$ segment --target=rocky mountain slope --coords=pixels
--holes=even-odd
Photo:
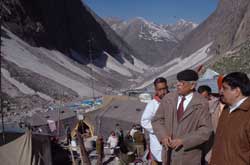
[[[69,55],[72,49],[73,50],[81,54],[84,58],[89,59],[88,52],[89,54],[89,40],[93,41],[91,42],[93,57],[96,58],[104,51],[109,52],[111,55],[119,60],[124,57],[133,63],[133,59],[131,57],[134,53],[126,43],[101,19],[89,8],[82,1],[78,0],[71,1],[67,0],[59,1],[40,0],[36,1],[26,0],[22,1],[16,0],[11,1],[4,1],[3,20],[6,27],[10,30],[29,43],[33,45],[51,48],[55,48]]]
[[[249,6],[250,4],[249,0],[220,0],[220,1],[215,11],[202,23],[193,31],[186,36],[182,41],[175,49],[171,55],[173,57],[184,57],[188,56],[208,43],[213,42],[210,54],[220,54],[225,52],[245,42],[249,37],[250,32],[249,29],[250,25],[249,20],[249,14],[250,10]]]
[[[142,76],[148,66],[135,58],[135,52],[99,17],[80,0],[68,0],[58,1],[40,0],[36,1],[26,0],[22,1],[18,0],[3,1],[2,19],[3,23],[1,27],[2,36],[1,37],[2,42],[1,47],[2,52],[1,81],[2,93],[6,99],[11,100],[17,104],[23,106],[19,109],[28,109],[34,106],[40,106],[55,99],[62,99],[69,100],[80,97],[92,97],[94,88],[94,96],[99,96],[105,94],[116,93],[119,89],[127,88],[136,83],[142,81]]]
[[[247,44],[250,39],[250,16],[250,0],[220,0],[216,9],[210,16],[186,36],[178,44],[174,49],[169,56],[171,60],[160,68],[158,68],[154,71],[159,73],[149,79],[144,84],[140,86],[140,88],[145,87],[152,84],[152,79],[160,75],[167,77],[172,77],[181,70],[188,68],[195,68],[202,64],[213,67],[217,72],[227,73],[231,71],[238,71],[236,70],[247,71],[249,64],[244,63],[248,60],[248,48]]]
[[[121,20],[117,18],[106,18],[105,20],[112,28],[115,31],[135,50],[139,53],[138,58],[148,64],[154,66],[161,65],[169,61],[169,55],[172,50],[179,42],[186,35],[197,26],[196,24],[182,20],[178,21],[176,24],[166,25],[155,24],[155,23],[148,21],[143,18],[138,17],[133,19],[126,21]]]

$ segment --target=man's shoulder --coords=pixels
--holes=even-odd
[[[208,100],[204,97],[198,93],[196,92],[193,93],[193,98],[195,101],[195,102],[208,104]]]
[[[171,92],[167,94],[166,94],[161,101],[162,102],[167,102],[171,100],[173,100],[177,98],[178,98],[178,93],[176,92]]]
[[[150,100],[147,104],[147,106],[151,106],[159,104],[157,100],[154,99]]]
[[[206,111],[209,112],[209,103],[207,99],[198,93],[196,92],[194,92],[194,94],[191,103],[192,101],[192,106],[196,106],[200,107],[198,109],[202,111]]]

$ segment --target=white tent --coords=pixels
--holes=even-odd
[[[214,79],[214,77],[219,76],[219,75],[220,74],[215,71],[209,68],[206,70],[206,71],[199,80],[205,80],[210,79]]]

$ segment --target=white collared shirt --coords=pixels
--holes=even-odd
[[[229,111],[230,113],[236,110],[247,98],[247,97],[244,98],[235,103],[234,105],[230,106],[229,107]]]
[[[185,97],[184,104],[183,102],[184,111],[185,111],[188,105],[192,99],[193,95],[193,92],[191,93],[186,96]],[[178,109],[178,108],[183,96],[178,96],[177,111]]]
[[[154,117],[160,104],[157,100],[153,99],[147,105],[145,109],[141,118],[141,126],[146,130],[149,132],[150,144],[150,149],[153,156],[156,160],[161,162],[162,160],[162,156],[161,158],[162,152],[162,146],[158,140],[155,134],[154,133],[152,126],[151,121]]]

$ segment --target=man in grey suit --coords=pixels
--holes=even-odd
[[[201,164],[202,154],[202,149],[201,145],[206,142],[209,138],[212,132],[212,128],[211,119],[209,112],[208,101],[203,97],[199,94],[195,92],[196,81],[198,80],[198,75],[195,71],[191,70],[185,70],[178,73],[177,76],[177,91],[167,94],[162,100],[159,108],[152,122],[153,129],[158,139],[164,147],[163,154],[163,164],[180,165],[197,165]]]

